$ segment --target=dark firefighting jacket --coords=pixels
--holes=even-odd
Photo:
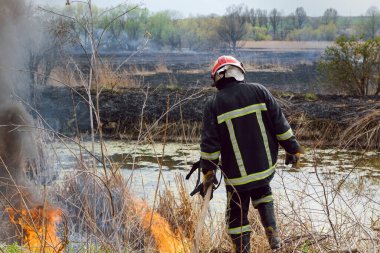
[[[221,155],[221,167],[224,175],[226,187],[242,191],[260,187],[268,184],[273,177],[277,161],[279,143],[289,154],[295,154],[301,149],[295,137],[276,100],[266,88],[260,84],[239,82],[232,78],[221,80],[218,86],[219,91],[208,101],[204,110],[201,146],[201,166],[204,173],[209,170],[215,169]]]

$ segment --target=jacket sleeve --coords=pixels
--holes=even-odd
[[[273,96],[266,88],[262,86],[262,90],[263,90],[266,102],[267,108],[274,132],[278,142],[285,150],[287,152],[291,154],[295,154],[302,151],[301,147],[296,138],[292,130],[290,125],[283,114],[281,108]]]
[[[203,173],[211,170],[215,170],[219,161],[220,151],[220,143],[218,134],[217,123],[217,116],[215,111],[212,106],[214,97],[207,102],[204,110],[203,119],[202,131],[201,138],[201,161],[200,165],[202,169]]]

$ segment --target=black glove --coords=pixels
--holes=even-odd
[[[214,198],[213,197],[213,190],[217,188],[215,187],[218,183],[218,181],[216,177],[216,173],[215,170],[211,170],[209,171],[203,175],[202,183],[197,186],[190,194],[190,196],[192,196],[199,192],[200,195],[204,198],[207,192],[208,187],[212,187],[211,197],[210,199]]]
[[[297,152],[299,153],[293,154],[286,153],[285,162],[286,165],[292,164],[292,168],[298,169],[300,168],[300,164],[299,164],[301,153]]]

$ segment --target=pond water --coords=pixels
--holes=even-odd
[[[308,218],[326,216],[326,207],[339,211],[345,210],[350,216],[365,222],[380,216],[380,151],[361,152],[353,150],[319,149],[308,149],[301,161],[302,167],[299,171],[284,165],[284,152],[280,151],[276,174],[272,182],[272,188],[275,195],[276,202],[281,208],[280,212],[284,214],[293,214],[298,210],[303,210],[298,215],[304,215]],[[176,177],[185,177],[194,162],[199,159],[199,144],[168,143],[138,144],[134,142],[120,141],[106,141],[106,151],[114,166],[120,168],[122,173],[128,181],[134,194],[152,204],[156,188],[162,194],[166,187],[176,193]],[[73,143],[65,144],[56,142],[51,145],[52,149],[57,155],[59,169],[68,172],[72,171],[79,153],[79,146]],[[219,213],[224,214],[226,199],[224,186],[222,181],[221,187],[215,191],[211,206],[211,209]],[[186,184],[190,192],[195,185],[196,173]],[[98,157],[100,153],[100,144],[95,144],[95,153]],[[81,144],[91,151],[91,142],[85,142]],[[87,153],[82,151],[86,160],[91,158]],[[160,171],[163,173],[158,181]]]

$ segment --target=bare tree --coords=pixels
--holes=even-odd
[[[248,22],[253,26],[251,27],[255,27],[257,24],[257,12],[252,8],[248,11],[247,12],[247,18]]]
[[[233,5],[227,8],[226,15],[221,18],[219,28],[218,26],[217,32],[222,41],[228,44],[228,45],[235,53],[237,42],[240,40],[246,35],[248,31],[247,26],[247,21],[245,15],[243,15],[244,5],[239,5],[237,6]]]
[[[265,10],[257,9],[256,12],[257,17],[259,26],[261,27],[265,27],[268,28],[268,18],[267,11]]]
[[[328,8],[324,13],[322,17],[322,19],[321,23],[325,25],[329,24],[331,23],[336,24],[338,16],[338,14],[337,10],[332,8]]]
[[[366,11],[367,20],[365,23],[365,31],[369,39],[370,38],[375,39],[376,35],[380,28],[380,12],[378,8],[374,6],[372,6]]]
[[[307,20],[307,16],[306,12],[303,7],[297,7],[295,13],[296,22],[295,24],[297,29],[301,29]]]
[[[71,31],[73,24],[69,21],[60,18],[49,19],[49,24],[44,27],[40,32],[38,38],[28,38],[27,42],[31,48],[28,53],[29,54],[28,63],[28,70],[30,74],[31,85],[34,87],[38,85],[46,86],[46,85],[52,71],[59,62],[60,55],[65,45],[70,43],[73,35]]]
[[[274,39],[277,39],[278,37],[278,33],[280,25],[281,19],[281,15],[279,11],[275,8],[270,12],[269,17],[269,18],[271,26],[272,26]]]
[[[292,12],[292,14],[291,12],[287,18],[290,22],[290,24],[292,27],[293,28],[298,28],[297,22],[297,18],[295,14]]]

